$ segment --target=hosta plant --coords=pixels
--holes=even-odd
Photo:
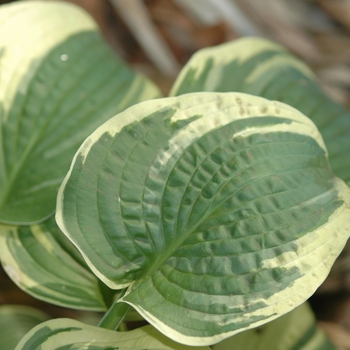
[[[0,7],[0,37],[3,43],[1,85],[2,120],[1,127],[0,259],[5,270],[18,286],[35,297],[64,307],[107,312],[96,327],[68,319],[46,321],[32,329],[19,343],[16,349],[185,349],[196,346],[200,349],[261,349],[334,348],[315,326],[315,322],[305,302],[325,279],[349,237],[350,229],[349,148],[350,119],[346,110],[326,97],[309,69],[279,46],[258,38],[244,39],[198,52],[183,69],[170,92],[171,97],[164,98],[153,84],[118,61],[98,33],[93,21],[79,9],[66,3],[26,1]],[[136,311],[149,325],[125,333],[125,321]]]
[[[103,282],[113,289],[126,288],[126,292],[113,307],[118,308],[121,302],[131,305],[145,318],[170,337],[192,345],[211,344],[245,329],[260,325],[286,313],[309,297],[323,280],[349,234],[348,228],[350,189],[330,171],[323,142],[313,123],[298,111],[288,106],[254,96],[235,93],[194,93],[176,97],[143,102],[110,119],[87,138],[75,156],[71,169],[59,192],[56,219],[62,230],[79,249],[90,267]]]

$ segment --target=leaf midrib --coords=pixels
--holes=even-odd
[[[173,255],[173,254],[178,248],[182,246],[183,242],[186,241],[191,233],[195,233],[196,229],[196,227],[199,227],[202,223],[204,221],[210,216],[211,212],[210,213],[206,213],[198,223],[194,229],[192,226],[192,228],[184,233],[180,239],[176,241],[168,247],[167,251],[168,253],[164,255],[160,255],[149,270],[144,273],[143,276],[146,277],[151,275],[161,268],[160,267]],[[254,181],[268,176],[269,175],[265,175],[263,176],[258,178],[254,180]],[[301,167],[303,168],[297,168],[299,169],[303,169],[306,167]],[[286,192],[284,191],[280,191],[277,193],[282,192]]]

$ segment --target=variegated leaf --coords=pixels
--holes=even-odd
[[[62,230],[78,248],[96,275],[112,288],[128,287],[127,293],[120,301],[131,305],[154,326],[171,338],[185,344],[198,345],[212,344],[239,332],[268,322],[288,312],[306,300],[323,281],[348,238],[350,227],[350,189],[332,173],[328,163],[326,148],[314,124],[297,110],[284,104],[248,95],[235,93],[195,93],[172,98],[143,102],[114,117],[99,128],[83,143],[59,192],[56,219]]]
[[[77,321],[68,319],[56,319],[44,323],[31,330],[21,341],[18,345],[15,350],[118,350],[189,350],[194,348],[175,343],[164,336],[151,326],[147,326],[128,332],[117,332],[96,327],[86,325]],[[210,347],[200,347],[196,350],[210,350]]]
[[[2,305],[0,308],[0,340],[1,350],[13,350],[19,342],[24,335],[32,329],[32,328],[45,321],[50,317],[41,311],[35,309],[30,307],[18,305]]]
[[[317,325],[316,320],[308,304],[304,303],[292,311],[269,323],[257,328],[243,332],[217,344],[212,347],[213,350],[226,350],[230,349],[255,350],[337,350],[338,348],[332,344],[323,331]]]
[[[350,159],[348,155],[350,150],[350,113],[347,109],[331,100],[318,84],[314,75],[306,65],[288,53],[285,49],[278,45],[261,38],[255,38],[249,37],[198,51],[181,71],[170,93],[173,96],[193,92],[206,91],[229,92],[235,91],[247,93],[286,103],[296,108],[313,120],[323,137],[328,150],[330,163],[334,173],[350,185]]]
[[[1,109],[0,132],[0,221],[9,224],[27,224],[41,221],[54,213],[57,192],[74,154],[84,139],[98,126],[118,112],[138,102],[159,96],[159,91],[153,84],[141,76],[133,72],[122,62],[117,60],[98,32],[96,25],[90,17],[77,6],[64,2],[24,1],[0,6],[0,40],[1,44],[0,59],[0,103]]]
[[[10,277],[22,290],[39,299],[61,306],[78,309],[102,311],[107,309],[105,303],[98,280],[88,267],[84,266],[80,261],[73,258],[77,254],[68,254],[61,246],[53,236],[62,235],[57,226],[53,218],[41,224],[29,226],[20,226],[0,225],[0,255],[3,268]]]

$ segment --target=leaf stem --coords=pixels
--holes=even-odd
[[[131,306],[123,302],[118,302],[119,299],[125,295],[126,289],[125,289],[120,292],[120,293],[118,297],[100,321],[98,325],[98,327],[114,330],[118,329],[118,328],[123,321],[130,307]]]

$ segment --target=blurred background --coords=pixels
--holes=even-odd
[[[94,17],[100,28],[103,35],[117,55],[125,60],[135,69],[143,73],[155,82],[166,95],[181,68],[196,51],[202,48],[219,44],[244,36],[258,36],[267,38],[281,44],[311,67],[319,79],[321,85],[332,98],[346,106],[350,106],[350,0],[184,0],[61,0],[74,3],[84,8]],[[334,342],[344,349],[350,349],[350,249],[349,244],[335,266],[330,276],[311,300],[311,304],[322,326]],[[49,305],[34,299],[20,291],[6,276],[1,269],[0,279],[3,286],[0,295],[0,304],[25,304],[41,308],[49,312],[52,317],[76,317],[77,312]],[[1,5],[12,1],[0,1]]]
[[[322,85],[332,97],[344,104],[349,104],[350,78],[350,0],[344,0],[213,0],[64,0],[75,3],[90,12],[99,25],[104,36],[116,52],[133,66],[155,80],[166,94],[178,72],[194,52],[204,47],[216,45],[243,36],[260,36],[268,38],[286,47],[311,67],[319,78]]]

